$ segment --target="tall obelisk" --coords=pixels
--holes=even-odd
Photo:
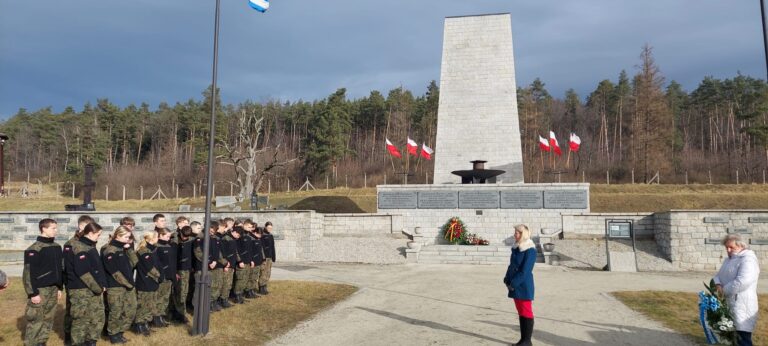
[[[449,17],[445,18],[441,70],[437,133],[436,139],[434,184],[461,183],[460,177],[452,175],[451,171],[469,169],[471,160],[486,160],[485,169],[497,169],[507,171],[496,178],[496,182],[507,183],[523,183],[523,168],[516,93],[511,21],[510,13],[469,16]]]

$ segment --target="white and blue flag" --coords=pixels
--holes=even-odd
[[[254,9],[260,12],[264,13],[269,7],[269,1],[267,0],[249,0],[249,5]]]

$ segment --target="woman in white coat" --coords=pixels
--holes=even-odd
[[[755,254],[742,239],[739,234],[729,234],[721,242],[725,248],[728,255],[714,279],[718,291],[724,295],[730,308],[738,336],[736,345],[743,346],[752,346],[752,333],[755,327],[758,315],[758,306],[757,285],[759,274],[759,263]]]

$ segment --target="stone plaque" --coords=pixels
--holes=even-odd
[[[544,208],[549,209],[586,209],[588,205],[588,193],[584,190],[544,190]]]
[[[751,239],[750,240],[750,244],[753,245],[768,245],[768,239],[757,239],[753,238]]]
[[[14,218],[10,217],[8,218],[0,218],[0,223],[13,223],[15,222]]]
[[[136,232],[141,232],[145,229],[144,228],[143,226],[135,225],[133,231]]]
[[[111,232],[113,231],[115,227],[113,226],[103,226],[102,229],[104,232]]]
[[[704,241],[705,244],[716,245],[720,245],[721,241],[721,239],[717,238],[706,238]]]
[[[731,220],[726,216],[719,216],[717,217],[705,217],[703,221],[705,223],[727,223]]]
[[[383,209],[413,209],[417,208],[417,192],[413,191],[382,191],[378,193],[378,208]]]
[[[153,217],[143,217],[142,219],[141,217],[141,222],[144,223],[153,223]]]
[[[768,223],[768,217],[749,217],[749,223]]]
[[[24,238],[24,240],[36,240],[37,238],[37,236],[35,235],[25,235]]]
[[[458,191],[422,191],[418,193],[418,209],[454,209],[458,208]]]
[[[508,191],[501,191],[500,201],[502,209],[543,209],[543,190],[510,190]]]
[[[56,235],[55,240],[62,241],[66,241],[70,239],[70,236],[66,235],[59,234],[61,235]]]
[[[78,230],[78,226],[68,226],[67,229],[67,231],[72,232],[77,232]]]
[[[750,229],[746,228],[728,228],[727,231],[727,233],[732,234],[752,234],[752,232]]]
[[[459,191],[459,208],[466,209],[498,209],[500,204],[499,191]]]
[[[285,235],[281,233],[272,233],[274,239],[277,240],[283,240],[285,239]]]
[[[98,217],[92,217],[95,223],[100,223],[100,218]]]
[[[0,235],[0,240],[13,240],[13,235],[9,234],[4,234]]]
[[[189,205],[179,205],[178,211],[181,212],[189,212],[191,210],[191,206]]]
[[[117,224],[119,224],[122,219],[123,218],[111,218],[111,222]]]
[[[29,229],[25,226],[14,226],[12,229],[13,232],[26,233],[28,230]]]
[[[55,221],[60,224],[65,224],[70,222],[70,218],[54,218]]]
[[[29,223],[37,224],[38,223],[43,219],[41,218],[26,218],[26,222]]]

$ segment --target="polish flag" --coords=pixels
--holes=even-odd
[[[550,145],[555,154],[559,155],[558,156],[562,155],[561,149],[557,140],[554,132],[550,130],[550,137],[549,139]]]
[[[570,134],[569,145],[570,150],[574,152],[578,152],[581,142],[580,138],[574,133]]]
[[[542,151],[547,152],[549,152],[551,148],[547,140],[539,135],[539,145]]]
[[[431,160],[431,157],[434,152],[433,149],[429,148],[424,142],[421,149],[421,157],[425,158],[427,160]]]
[[[407,139],[407,149],[408,153],[414,156],[417,156],[417,150],[418,146],[416,142],[409,137]]]
[[[386,147],[388,151],[391,155],[396,157],[398,158],[402,158],[402,157],[401,153],[398,150],[395,145],[393,145],[387,138],[386,141]]]

